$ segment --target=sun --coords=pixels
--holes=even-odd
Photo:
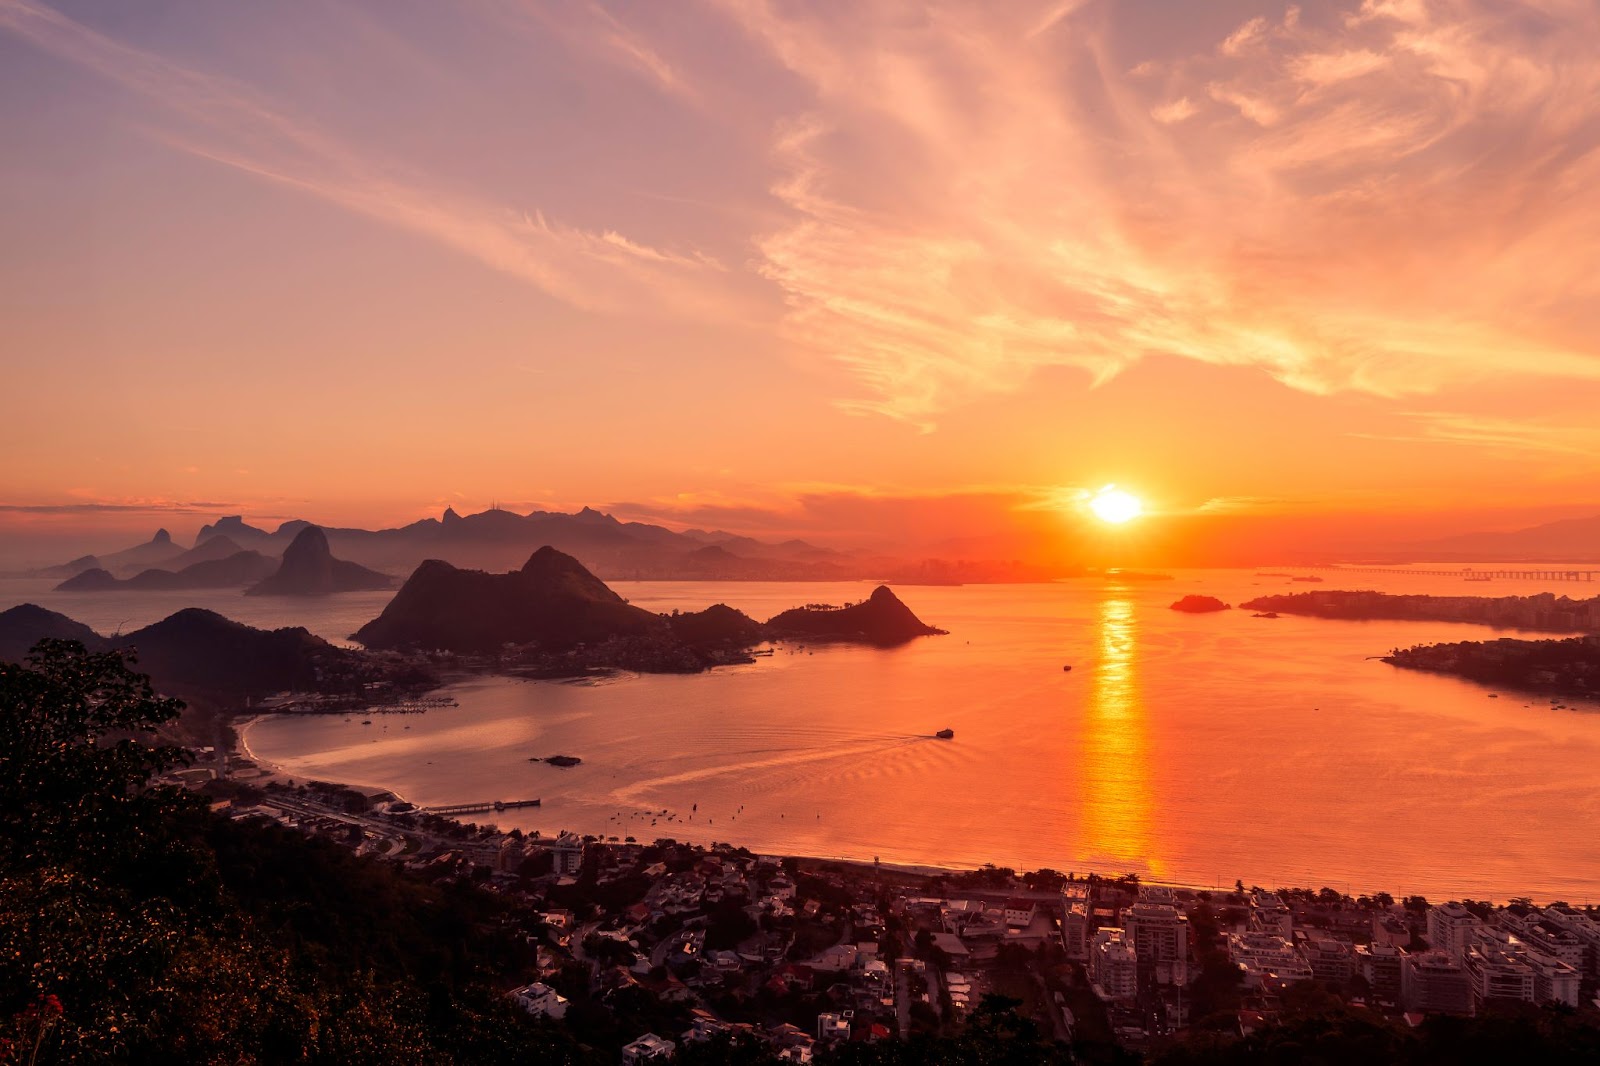
[[[1129,493],[1116,489],[1112,486],[1107,486],[1089,501],[1089,507],[1098,518],[1108,523],[1122,524],[1140,515],[1143,509],[1140,500]]]

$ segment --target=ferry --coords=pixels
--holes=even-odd
[[[954,735],[953,729],[946,728],[938,731],[933,735],[939,739],[948,740],[953,739]]]

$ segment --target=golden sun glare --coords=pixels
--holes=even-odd
[[[1108,523],[1117,524],[1124,523],[1140,515],[1143,509],[1139,498],[1108,485],[1089,501],[1089,507],[1097,518]]]

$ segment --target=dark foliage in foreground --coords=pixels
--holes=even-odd
[[[0,1061],[79,1062],[556,1062],[583,1058],[563,1033],[541,1027],[500,995],[519,963],[509,946],[520,942],[491,928],[497,904],[488,894],[415,882],[397,870],[285,830],[220,820],[185,792],[147,785],[150,775],[179,764],[179,753],[147,744],[149,731],[178,714],[178,703],[161,699],[113,653],[89,653],[73,642],[46,641],[26,665],[0,664],[0,1041]]]

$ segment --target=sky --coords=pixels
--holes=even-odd
[[[1403,539],[1600,513],[1600,8],[1590,0],[1340,0],[1328,3],[1041,0],[1037,3],[511,0],[0,2],[0,541],[40,552],[84,540],[109,548],[162,524],[182,538],[219,514],[381,527],[455,509],[603,509],[631,518],[852,546],[1078,535],[1086,496],[1112,482],[1144,499],[1147,524],[1212,517],[1271,536]]]

